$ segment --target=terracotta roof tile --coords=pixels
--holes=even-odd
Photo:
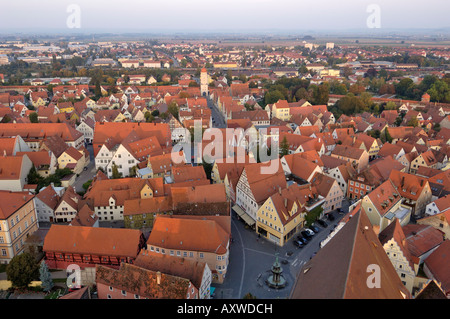
[[[104,256],[130,257],[135,258],[139,252],[142,234],[139,230],[115,228],[87,227],[83,226],[74,227],[67,225],[60,225],[52,224],[45,238],[43,249],[46,252],[59,252],[83,254],[90,254]]]

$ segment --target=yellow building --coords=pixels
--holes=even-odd
[[[62,113],[70,113],[74,111],[75,110],[73,104],[74,103],[68,102],[61,102],[57,104],[58,108],[61,114]]]
[[[272,109],[271,110],[271,117],[280,119],[284,121],[288,121],[291,117],[290,112],[290,108],[288,102],[285,100],[279,100],[279,101],[271,105]]]
[[[36,100],[31,100],[32,105],[36,108],[39,108],[40,106],[44,106],[46,105],[46,101],[40,97]]]
[[[34,195],[32,195],[27,192],[18,192],[0,191],[0,263],[4,264],[9,263],[14,256],[23,252],[25,248],[25,242],[27,238],[38,229],[37,218],[34,202]]]
[[[310,188],[310,184],[301,186],[294,184],[282,190],[268,198],[265,202],[259,209],[257,213],[256,228],[256,232],[278,245],[282,246],[294,236],[299,231],[305,226],[306,222],[305,218],[307,213],[307,204],[309,200],[314,198],[315,188]]]
[[[70,168],[75,174],[80,174],[83,170],[84,167],[86,163],[85,158],[83,151],[75,149],[74,147],[69,147],[59,156],[58,161],[58,166],[60,169],[64,169],[66,167]]]

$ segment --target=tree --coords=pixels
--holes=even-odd
[[[313,100],[314,104],[319,105],[326,105],[328,104],[329,96],[329,87],[327,83],[323,83],[313,88]]]
[[[397,104],[395,102],[391,101],[389,101],[389,103],[388,101],[384,107],[384,110],[396,110],[397,108]]]
[[[419,122],[416,116],[412,116],[414,117],[410,117],[412,118],[408,120],[407,125],[407,126],[411,126],[416,127],[419,125]]]
[[[264,101],[266,105],[268,104],[272,104],[277,102],[280,100],[284,100],[285,98],[285,96],[280,91],[276,90],[272,91],[270,91],[265,94],[265,96]]]
[[[280,157],[282,157],[289,154],[289,144],[286,137],[285,135],[280,145]]]
[[[112,179],[118,179],[122,177],[122,175],[118,170],[118,166],[114,163],[112,166]]]
[[[179,117],[179,112],[177,103],[175,101],[171,101],[168,106],[168,112],[174,116],[177,120]]]
[[[49,292],[53,287],[54,285],[53,281],[51,277],[51,272],[50,274],[47,264],[44,262],[46,261],[42,261],[40,265],[40,269],[39,269],[41,285],[43,289],[45,292]]]
[[[7,279],[11,282],[13,287],[20,288],[27,288],[30,283],[38,278],[39,274],[39,267],[37,262],[35,258],[29,252],[24,252],[24,253],[14,256],[9,263],[6,268]]]
[[[386,128],[384,133],[385,141],[391,143],[392,143],[393,140],[388,130],[388,128]]]
[[[39,123],[38,116],[39,115],[35,112],[31,112],[33,113],[30,113],[29,118],[30,122],[33,123]]]

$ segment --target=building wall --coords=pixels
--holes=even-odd
[[[413,289],[416,274],[415,269],[412,268],[395,240],[392,239],[385,243],[383,247],[390,260],[401,280],[405,286],[408,290],[411,294]]]
[[[189,251],[183,250],[176,248],[165,248],[158,246],[147,245],[147,250],[158,253],[167,254],[178,257],[183,258],[187,258],[194,261],[201,262],[205,262],[208,266],[212,273],[212,282],[220,284],[224,282],[229,262],[229,241],[227,247],[227,252],[223,255],[219,255],[215,253],[210,252],[194,251]]]
[[[417,224],[428,225],[433,227],[443,232],[444,234],[444,238],[446,239],[450,239],[450,225],[447,220],[444,214],[437,214],[439,215],[429,216],[431,217],[422,218],[417,220]]]
[[[259,207],[252,193],[249,185],[247,179],[246,173],[244,169],[238,182],[236,189],[236,203],[254,220],[258,219],[256,218]]]
[[[136,294],[132,292],[126,291],[116,287],[108,286],[102,283],[97,283],[98,298],[101,299],[148,299],[147,297]],[[197,289],[190,281],[186,299],[198,299],[199,294]]]
[[[271,241],[280,246],[282,246],[289,240],[303,227],[305,223],[305,219],[300,215],[296,217],[289,222],[285,225],[282,224],[279,215],[270,197],[266,202],[262,205],[258,211],[257,215],[256,228],[257,233],[264,233],[267,231],[266,238]],[[290,213],[292,215],[296,213],[298,208],[296,204],[295,204]],[[261,232],[261,229],[265,230]]]
[[[12,180],[0,180],[0,190],[13,191],[23,191],[23,186],[28,183],[27,182],[27,177],[30,170],[33,166],[33,164],[29,158],[27,157],[29,156],[23,156],[22,162],[22,166],[20,172],[21,175],[16,179]]]
[[[8,263],[14,256],[23,252],[25,248],[25,241],[28,236],[35,232],[38,228],[36,211],[35,210],[34,200],[30,200],[7,219],[0,220],[0,263]]]
[[[76,208],[71,207],[67,202],[63,201],[56,208],[54,212],[55,216],[55,222],[68,222],[72,221],[72,219],[76,217],[77,213],[77,212]]]
[[[36,210],[37,218],[39,222],[53,222],[54,218],[54,210],[39,199],[35,197],[35,206]]]
[[[344,194],[343,192],[337,183],[336,179],[333,184],[333,185],[325,198],[325,202],[322,206],[323,210],[323,214],[325,214],[342,207],[342,202],[344,198]]]

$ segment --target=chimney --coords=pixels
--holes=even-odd
[[[161,272],[159,271],[157,271],[156,276],[157,280],[157,284],[160,285],[161,283]]]

